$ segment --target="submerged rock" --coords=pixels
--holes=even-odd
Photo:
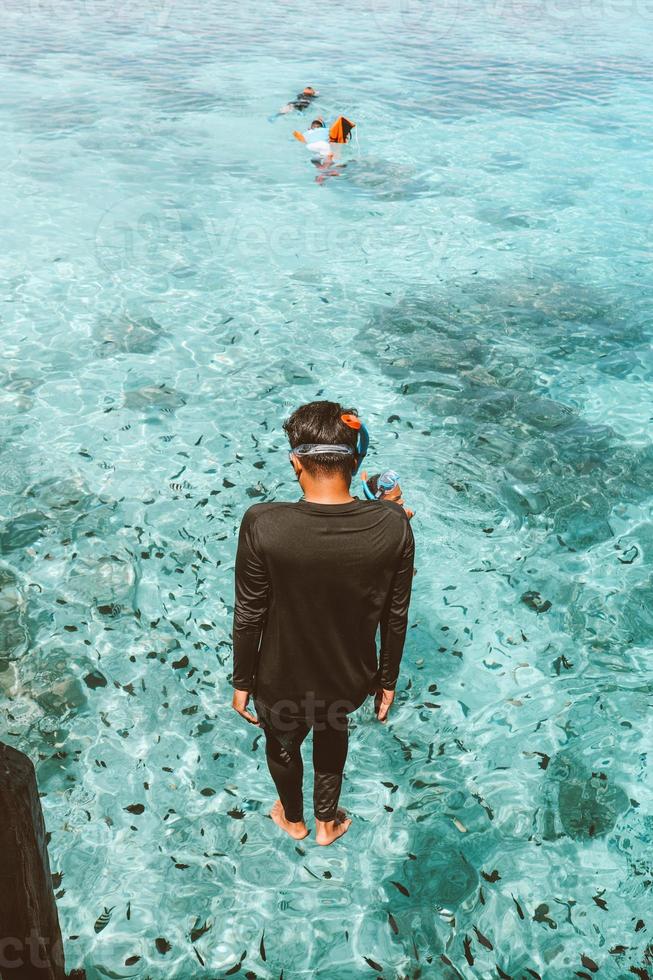
[[[0,527],[0,555],[7,554],[23,549],[32,545],[43,536],[51,522],[49,518],[41,511],[32,511],[20,515],[4,522]]]
[[[557,812],[562,830],[569,837],[580,840],[604,836],[613,829],[619,816],[629,808],[629,801],[626,792],[615,782],[612,774],[601,770],[592,771],[571,753],[564,752],[558,755],[548,766],[547,773],[557,788]],[[549,836],[554,836],[551,832],[554,828],[550,825]]]

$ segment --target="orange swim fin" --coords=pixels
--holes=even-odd
[[[350,139],[351,133],[356,124],[352,122],[342,115],[331,125],[329,132],[330,141],[337,143],[345,143]]]
[[[301,132],[297,131],[293,131],[293,135],[297,140],[305,143],[306,142],[305,138]]]

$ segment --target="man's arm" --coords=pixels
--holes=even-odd
[[[393,692],[397,682],[404,646],[413,578],[415,544],[413,532],[407,518],[405,524],[405,535],[402,550],[383,611],[380,624],[381,643],[380,648],[378,688],[384,692]],[[384,720],[393,697],[388,697],[386,708],[382,703],[379,712],[379,720]]]
[[[253,678],[257,666],[260,641],[268,609],[269,581],[264,563],[256,548],[251,517],[246,513],[241,522],[235,566],[235,601],[233,619],[233,670],[232,685],[238,691],[251,691]]]

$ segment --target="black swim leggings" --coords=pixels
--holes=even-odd
[[[325,821],[335,820],[342,783],[343,773],[348,750],[348,733],[347,720],[340,717],[333,722],[316,720],[311,724],[305,719],[297,720],[290,749],[284,747],[269,722],[262,721],[266,739],[266,756],[269,769],[285,813],[286,819],[294,823],[303,820],[303,762],[300,747],[313,726],[314,812],[317,819]]]

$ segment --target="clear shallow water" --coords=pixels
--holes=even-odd
[[[69,966],[85,965],[90,978],[301,977],[482,977],[545,978],[646,976],[651,924],[650,654],[653,544],[651,415],[651,10],[642,3],[429,3],[226,4],[85,0],[11,3],[0,14],[4,43],[0,112],[7,143],[2,162],[2,339],[0,468],[3,737],[36,760]],[[235,721],[228,704],[233,560],[239,516],[254,499],[296,499],[280,427],[290,408],[318,396],[356,404],[373,431],[373,463],[399,467],[415,516],[418,571],[399,702],[387,730],[358,712],[343,799],[356,823],[344,842],[326,851],[280,839],[265,814],[273,795],[258,734]],[[345,111],[359,124],[345,174],[318,185],[306,152],[289,135],[300,117],[267,118],[306,82],[318,86],[327,115]],[[108,926],[94,929],[105,908],[112,910]]]

